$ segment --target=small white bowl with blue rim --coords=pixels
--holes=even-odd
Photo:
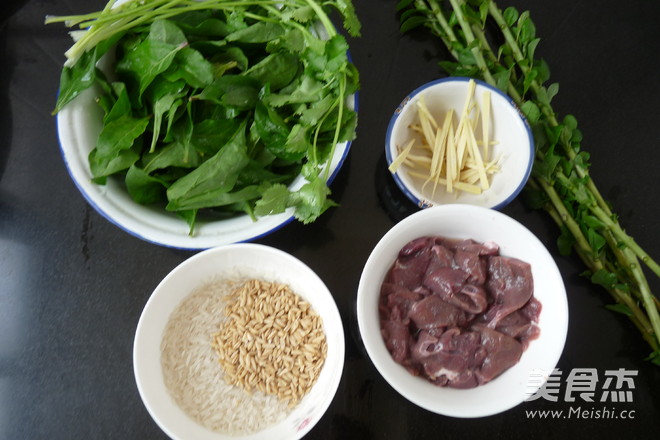
[[[443,185],[438,185],[433,191],[433,185],[424,185],[425,179],[408,174],[405,164],[393,174],[394,181],[408,199],[421,208],[456,203],[473,205],[500,210],[518,196],[530,177],[534,159],[534,141],[529,123],[511,98],[498,89],[480,80],[475,80],[474,102],[483,105],[483,91],[489,91],[491,103],[490,139],[497,141],[492,147],[491,157],[498,159],[500,171],[491,176],[490,187],[479,194],[474,194],[463,191],[448,192]],[[385,152],[388,165],[392,164],[399,152],[413,136],[410,126],[419,122],[417,103],[422,97],[431,114],[436,115],[443,115],[452,109],[460,115],[465,102],[471,77],[451,77],[434,80],[417,88],[405,97],[396,109],[390,120],[386,134]]]

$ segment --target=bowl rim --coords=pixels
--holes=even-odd
[[[523,177],[515,189],[500,202],[493,205],[484,207],[500,210],[513,201],[520,193],[526,184],[531,174],[535,156],[535,145],[532,130],[528,120],[513,99],[501,90],[480,79],[460,76],[454,77],[446,77],[433,80],[419,86],[407,95],[399,104],[390,118],[386,131],[385,142],[385,153],[387,165],[390,165],[394,159],[390,146],[393,133],[394,127],[404,108],[409,101],[427,89],[435,86],[452,83],[466,83],[473,80],[477,85],[488,89],[502,98],[512,107],[520,118],[526,131],[530,153],[530,157],[525,167]],[[401,178],[398,173],[389,173],[393,178],[396,184],[408,199],[421,209],[425,209],[431,207],[440,205],[431,203],[427,200],[421,199],[408,187]]]
[[[383,341],[379,323],[373,323],[378,320],[377,310],[371,310],[379,294],[382,277],[378,282],[378,286],[374,288],[375,278],[374,272],[382,272],[388,262],[377,261],[386,252],[401,235],[412,234],[412,230],[420,229],[420,224],[432,220],[436,222],[456,213],[469,213],[474,218],[487,214],[496,224],[509,223],[524,238],[526,245],[533,245],[541,260],[545,263],[543,270],[556,283],[557,290],[552,302],[557,314],[556,319],[547,325],[552,329],[551,345],[542,347],[538,346],[533,350],[541,351],[545,365],[533,366],[534,370],[539,369],[547,374],[555,368],[562,354],[567,337],[569,313],[565,284],[554,259],[542,242],[528,229],[518,221],[496,210],[473,205],[461,204],[448,204],[433,207],[415,212],[395,225],[382,236],[367,259],[359,282],[356,304],[359,333],[361,340],[372,363],[389,385],[403,397],[412,403],[434,413],[459,418],[474,418],[494,415],[510,409],[524,402],[526,396],[521,396],[518,390],[509,390],[507,396],[499,401],[499,405],[489,405],[481,401],[478,406],[472,406],[466,410],[463,402],[459,405],[451,405],[441,399],[430,400],[427,391],[437,389],[449,396],[458,396],[462,393],[479,393],[487,387],[494,388],[498,378],[484,385],[466,390],[461,390],[435,386],[421,378],[415,377],[393,360]],[[528,363],[525,355],[536,341],[532,341],[518,364],[522,368],[523,359]],[[522,385],[520,377],[516,376],[511,382]],[[389,265],[396,256],[388,253]],[[500,378],[513,369],[515,365],[504,372]],[[413,392],[409,388],[411,384],[416,388]],[[540,320],[545,320],[542,309]],[[531,386],[528,382],[528,393]],[[406,241],[402,237],[398,241]],[[418,236],[425,235],[422,231]]]
[[[314,270],[298,258],[278,248],[258,243],[236,243],[204,250],[184,260],[173,268],[157,285],[149,296],[141,313],[134,335],[132,357],[134,379],[143,404],[154,421],[162,431],[172,438],[176,438],[181,431],[172,427],[167,419],[163,417],[160,398],[153,396],[153,385],[149,385],[148,378],[155,376],[152,370],[147,371],[147,367],[155,362],[160,366],[160,343],[163,334],[155,335],[157,329],[149,328],[150,323],[158,327],[162,324],[166,325],[172,313],[181,302],[206,281],[242,265],[236,266],[230,254],[237,252],[244,252],[243,260],[249,254],[261,255],[271,260],[267,271],[272,273],[282,264],[274,261],[283,262],[312,283],[316,288],[312,294],[323,304],[323,310],[317,310],[318,314],[325,318],[329,317],[331,328],[325,328],[326,336],[335,336],[329,344],[328,353],[332,353],[336,367],[327,369],[330,364],[324,365],[318,380],[327,384],[328,388],[321,394],[307,393],[306,397],[313,398],[313,410],[301,406],[293,410],[285,419],[260,431],[240,437],[248,439],[276,438],[278,427],[281,423],[290,422],[295,432],[295,438],[300,438],[307,434],[321,419],[334,399],[342,377],[345,358],[345,335],[344,326],[335,299],[325,283]],[[184,292],[171,295],[164,295],[191,268],[203,261],[218,262],[221,258],[228,262],[214,275],[207,273],[201,278],[191,282],[183,281],[187,287]],[[207,433],[203,438],[222,440],[236,437],[210,431],[189,418],[189,424]],[[158,392],[171,400],[168,405],[176,410],[184,419],[188,419],[184,412],[170,397],[164,383],[158,383]],[[150,342],[157,338],[157,348],[152,348]],[[262,268],[251,267],[247,270],[261,272]],[[158,310],[163,308],[167,313],[163,314]],[[144,347],[151,347],[149,353]],[[159,370],[156,376],[161,374]]]

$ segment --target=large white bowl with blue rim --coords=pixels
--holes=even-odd
[[[474,99],[480,106],[483,102],[483,91],[491,91],[491,128],[490,139],[498,141],[492,148],[492,157],[500,159],[500,171],[492,176],[490,188],[478,195],[465,192],[448,192],[439,184],[433,192],[433,185],[424,185],[424,179],[408,174],[405,165],[392,175],[397,185],[411,202],[422,208],[452,203],[467,204],[499,209],[511,202],[520,192],[528,180],[531,173],[534,157],[534,142],[530,125],[511,98],[498,89],[482,81],[476,80]],[[417,102],[423,97],[430,112],[435,115],[443,115],[451,109],[460,114],[466,98],[470,78],[462,77],[450,77],[435,80],[418,87],[404,98],[395,111],[389,122],[386,134],[385,152],[388,165],[395,159],[399,151],[412,137],[410,125],[418,122]]]
[[[188,224],[176,215],[161,208],[141,205],[133,201],[119,180],[109,178],[105,185],[98,185],[93,182],[88,160],[88,155],[94,147],[102,126],[102,110],[94,101],[95,89],[88,89],[58,113],[57,124],[62,155],[69,173],[81,193],[93,208],[105,218],[127,232],[149,242],[165,246],[184,249],[204,249],[226,244],[256,240],[280,228],[294,220],[293,209],[289,209],[283,213],[260,217],[254,220],[245,214],[225,219],[210,221],[201,220],[196,223],[194,234],[190,235]],[[328,185],[333,181],[349,152],[350,141],[338,144],[330,165],[331,170]],[[298,176],[289,187],[294,190],[299,188],[307,182],[302,176]],[[357,98],[353,96],[351,105],[355,106]]]
[[[294,220],[292,208],[282,213],[251,219],[246,213],[229,218],[211,221],[197,221],[193,235],[189,234],[189,225],[175,214],[158,207],[141,205],[132,200],[121,181],[109,178],[105,185],[98,185],[93,182],[88,160],[89,153],[93,148],[101,128],[102,115],[100,107],[94,102],[94,90],[90,89],[84,92],[58,113],[57,123],[62,155],[69,173],[80,192],[93,208],[105,218],[130,234],[154,244],[183,249],[204,249],[232,243],[252,241],[272,233]],[[330,165],[331,171],[328,185],[333,181],[349,152],[350,141],[338,144]],[[302,176],[298,176],[289,187],[294,190],[299,188],[307,182]]]
[[[98,213],[123,230],[141,239],[156,244],[175,248],[197,250],[228,244],[253,241],[274,232],[294,220],[294,208],[289,208],[283,213],[260,217],[254,220],[246,214],[218,220],[208,220],[198,218],[192,235],[186,222],[172,212],[167,212],[161,207],[139,205],[131,198],[120,180],[110,177],[104,186],[93,183],[88,158],[89,154],[94,147],[102,127],[103,112],[94,99],[100,93],[96,86],[84,91],[57,114],[57,127],[61,153],[68,171],[78,189],[86,200]],[[337,144],[332,158],[326,166],[330,168],[327,184],[330,185],[338,173],[350,150],[351,141]],[[288,187],[294,192],[308,181],[300,174]],[[358,93],[348,97],[346,105],[357,112]],[[321,25],[315,28],[323,39],[325,32]],[[107,60],[101,60],[101,69],[107,69]],[[117,0],[117,6],[127,0]]]

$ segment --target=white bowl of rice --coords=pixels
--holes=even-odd
[[[213,248],[199,253],[180,264],[162,280],[148,300],[138,324],[134,346],[134,371],[139,392],[148,411],[160,428],[173,439],[298,439],[308,433],[324,414],[335,394],[342,374],[345,351],[343,327],[334,299],[322,280],[304,263],[283,251],[259,244],[244,243]]]

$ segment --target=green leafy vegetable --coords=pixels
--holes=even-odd
[[[79,16],[47,17],[46,23],[61,22],[84,29],[66,55],[55,112],[59,111],[86,89],[96,85],[98,103],[104,111],[103,127],[89,160],[94,182],[102,184],[111,176],[123,177],[127,191],[137,203],[160,205],[184,219],[193,229],[201,209],[225,216],[241,210],[252,217],[279,213],[293,207],[296,218],[305,223],[312,222],[334,203],[329,198],[329,163],[337,144],[355,138],[356,113],[347,106],[347,98],[359,88],[358,70],[347,59],[348,44],[329,19],[331,9],[338,12],[349,35],[358,36],[361,28],[350,0],[332,0],[321,3],[313,0],[130,0],[115,6],[113,0],[101,11]],[[96,65],[112,49],[115,60],[110,70],[102,73]],[[306,181],[298,191],[289,190],[289,186],[301,171]]]
[[[129,193],[138,203],[145,204],[149,204],[156,203],[162,199],[164,190],[163,182],[156,178],[150,175],[144,170],[132,165],[127,172],[125,181],[127,189]]]
[[[617,302],[609,308],[629,317],[653,350],[648,360],[660,365],[660,302],[651,292],[640,263],[645,264],[655,275],[660,276],[660,267],[622,228],[607,202],[603,199],[589,173],[589,155],[580,149],[582,138],[576,119],[570,114],[560,121],[551,105],[552,98],[557,94],[559,87],[556,83],[545,85],[550,76],[548,65],[534,56],[540,40],[529,12],[520,13],[512,6],[502,11],[492,0],[401,0],[397,8],[400,13],[402,32],[422,26],[441,39],[454,61],[442,60],[439,65],[452,75],[471,76],[481,79],[501,89],[513,98],[532,126],[536,147],[536,154],[533,173],[526,190],[526,198],[532,207],[545,209],[561,228],[557,246],[563,255],[575,250],[588,268],[593,282],[604,287]]]

